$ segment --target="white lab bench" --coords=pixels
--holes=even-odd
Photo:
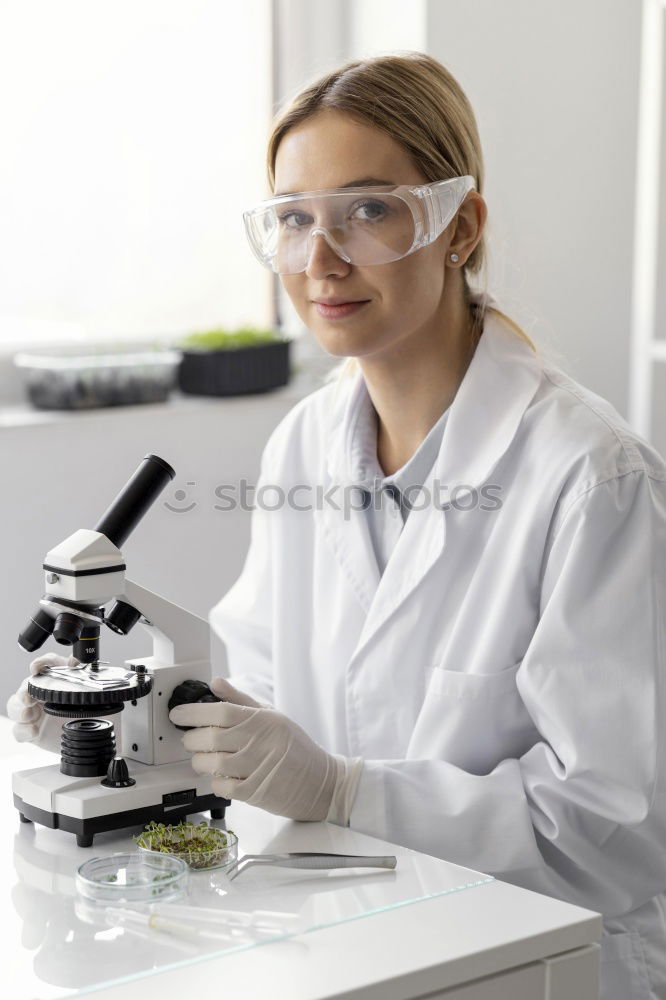
[[[318,851],[359,854],[396,854],[395,872],[356,869],[352,872],[282,872],[281,877],[303,887],[327,917],[307,932],[224,954],[183,954],[175,940],[159,953],[169,957],[156,960],[151,937],[121,937],[119,928],[86,928],[76,917],[75,869],[87,858],[133,847],[130,830],[96,836],[92,849],[78,849],[72,834],[21,823],[12,802],[10,779],[14,770],[55,762],[55,756],[12,740],[9,720],[0,717],[0,755],[4,773],[0,814],[7,870],[2,889],[3,993],[15,1000],[42,1000],[94,993],[102,1000],[159,1000],[184,996],[285,1000],[417,1000],[598,1000],[600,915],[483,875],[328,823],[294,823],[237,802],[227,812],[227,825],[238,834],[241,852]]]

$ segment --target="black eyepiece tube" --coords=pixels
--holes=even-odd
[[[115,545],[120,548],[169,481],[175,477],[175,471],[167,462],[155,455],[147,454],[131,478],[96,525],[94,530],[103,534]]]

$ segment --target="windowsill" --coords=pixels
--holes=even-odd
[[[292,398],[296,401],[324,384],[324,377],[339,359],[325,353],[305,328],[293,325],[283,331],[291,339],[291,380],[286,386],[263,393],[224,397],[213,397],[185,395],[174,389],[169,399],[163,403],[103,407],[84,410],[37,410],[27,401],[22,378],[14,366],[12,356],[0,354],[0,428],[54,424],[87,417],[91,419],[127,415],[134,416],[158,412],[215,406],[240,406],[243,399],[260,403],[261,399],[269,399],[279,394],[287,399]]]
[[[26,402],[0,405],[0,429],[54,424],[83,419],[135,419],[143,414],[149,416],[156,413],[165,414],[183,410],[237,407],[250,403],[255,406],[273,400],[288,400],[293,399],[294,403],[323,385],[320,373],[306,365],[301,365],[298,370],[294,371],[288,384],[267,392],[219,397],[188,395],[174,389],[166,402],[131,405],[101,407],[82,410],[44,410],[36,409]]]

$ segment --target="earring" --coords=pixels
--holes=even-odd
[[[450,260],[454,262],[458,262],[459,258],[458,254],[454,252],[453,251],[450,255]]]

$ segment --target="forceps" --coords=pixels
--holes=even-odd
[[[254,865],[274,866],[287,868],[306,869],[332,869],[364,867],[395,869],[397,862],[396,856],[360,856],[329,853],[307,852],[294,852],[281,854],[246,855],[243,856],[227,868],[225,873],[231,881]]]

